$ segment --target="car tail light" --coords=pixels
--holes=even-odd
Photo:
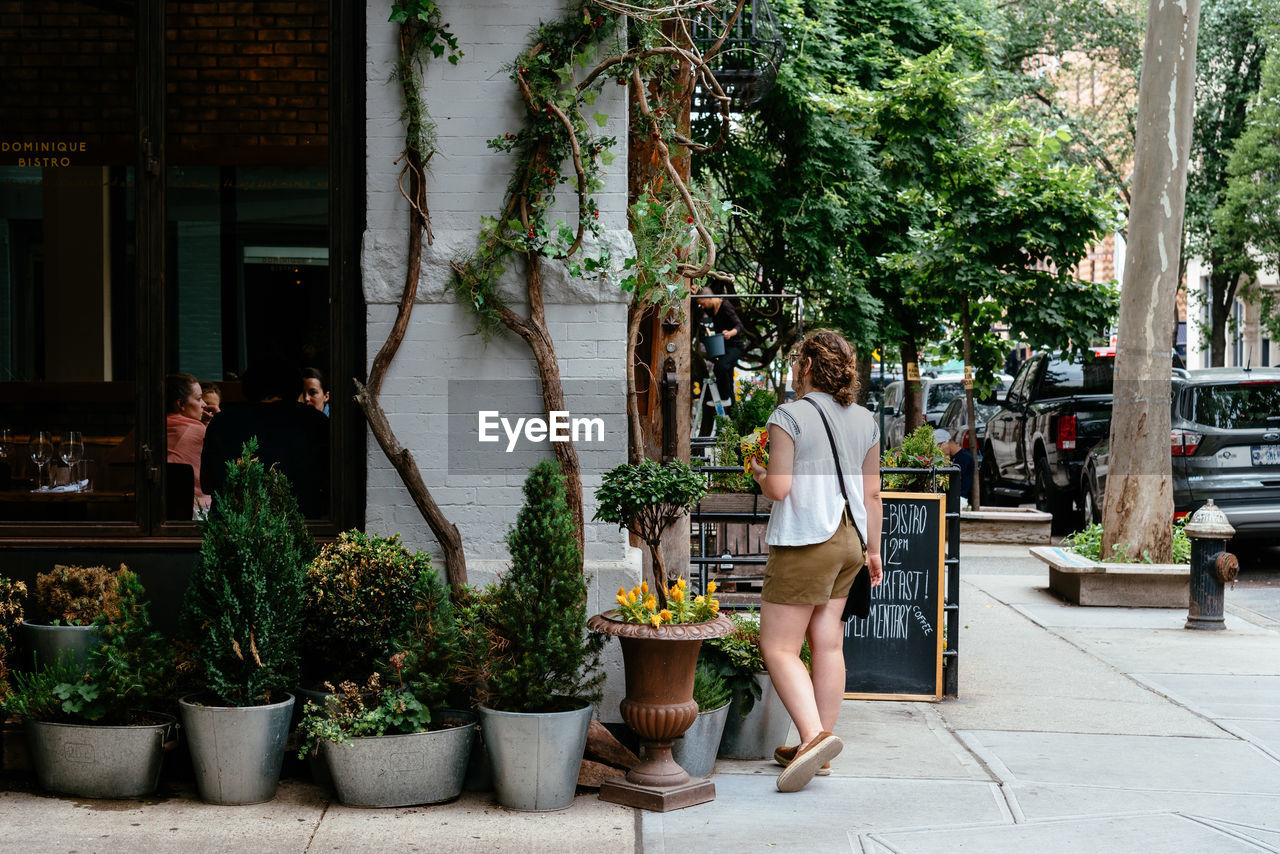
[[[1065,415],[1058,418],[1056,443],[1059,450],[1074,450],[1076,446],[1076,415]]]
[[[1175,521],[1187,518],[1190,515],[1190,511],[1175,511],[1173,517]]]
[[[1171,455],[1176,456],[1190,456],[1194,454],[1203,436],[1196,432],[1174,429],[1171,433]]]

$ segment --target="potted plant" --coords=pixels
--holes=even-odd
[[[885,473],[882,478],[884,490],[918,492],[946,492],[950,476],[944,475],[933,476],[927,469],[945,467],[952,465],[939,448],[934,437],[934,427],[927,424],[917,428],[905,437],[901,447],[887,450],[882,454],[882,468],[917,468],[927,470],[919,474],[897,473]]]
[[[692,697],[696,662],[702,641],[732,631],[732,624],[720,615],[713,582],[704,595],[692,596],[683,577],[669,586],[660,546],[663,531],[702,496],[704,487],[700,477],[684,463],[659,464],[647,461],[619,466],[606,473],[596,495],[599,505],[595,518],[617,522],[647,543],[652,557],[654,587],[645,582],[630,592],[618,590],[618,608],[590,619],[589,628],[619,638],[624,659],[626,695],[620,707],[623,718],[644,740],[644,761],[629,771],[624,781],[607,781],[601,788],[601,799],[643,808],[664,811],[713,800],[714,785],[703,779],[693,779],[672,757],[672,744],[695,720],[699,710]]]
[[[4,704],[6,710],[23,718],[28,751],[40,786],[54,793],[89,798],[131,798],[145,795],[155,790],[161,769],[163,747],[175,728],[175,717],[149,710],[167,689],[172,673],[169,647],[159,633],[152,630],[142,586],[135,574],[123,568],[112,576],[113,591],[109,610],[93,621],[103,641],[91,650],[86,667],[67,657],[38,666],[33,672],[15,672],[15,685]]]
[[[693,699],[699,710],[698,716],[681,739],[676,740],[672,750],[673,758],[693,777],[709,777],[713,770],[729,709],[732,693],[728,684],[715,667],[705,660],[699,660],[695,672]]]
[[[572,804],[593,706],[604,677],[599,668],[604,636],[585,633],[588,585],[580,569],[580,552],[559,464],[546,460],[533,468],[524,485],[524,504],[508,537],[512,566],[488,592],[472,594],[467,625],[483,736],[490,758],[498,801],[509,809],[539,811],[562,809]]]
[[[0,576],[0,768],[4,768],[4,741],[3,732],[6,715],[3,710],[3,705],[10,688],[9,681],[9,653],[14,647],[15,636],[23,621],[23,599],[26,593],[26,584]]]
[[[771,509],[771,502],[761,496],[757,485],[747,470],[730,472],[713,472],[708,474],[709,490],[696,502],[701,513],[717,513],[753,514],[760,510]],[[742,449],[743,445],[743,435],[733,421],[725,416],[718,416],[716,440],[713,447],[710,465],[720,467],[731,466],[737,469],[745,469]]]
[[[454,684],[461,648],[460,634],[446,590],[424,555],[414,557],[417,563],[425,565],[414,584],[405,622],[392,644],[395,649],[379,672],[375,671],[361,687],[349,680],[331,689],[332,698],[308,704],[300,730],[303,739],[300,756],[316,750],[323,756],[341,803],[354,806],[388,807],[435,803],[458,797],[462,789],[476,723],[475,714],[446,708],[447,697]]]
[[[35,600],[38,612],[44,615],[46,623],[28,621],[23,623],[22,631],[36,665],[56,663],[63,655],[70,656],[77,666],[85,666],[90,650],[102,640],[92,623],[110,608],[116,595],[116,572],[109,570],[104,566],[91,567],[56,565],[52,571],[38,574],[36,580]]]
[[[757,613],[731,613],[732,632],[711,640],[703,646],[702,655],[729,684],[732,696],[719,751],[721,757],[734,759],[765,759],[773,757],[774,748],[785,742],[791,723],[790,719],[768,676],[759,644],[759,622]]]
[[[316,552],[286,478],[274,467],[268,471],[255,456],[257,441],[249,440],[238,459],[228,462],[225,486],[215,495],[198,559],[183,601],[182,626],[193,644],[193,665],[203,678],[204,692],[184,697],[179,704],[201,798],[214,804],[246,804],[271,800],[277,786],[294,698],[285,690],[296,683],[306,566]]]

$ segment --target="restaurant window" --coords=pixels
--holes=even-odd
[[[192,535],[203,508],[200,467],[205,431],[214,429],[199,393],[175,400],[175,381],[190,393],[218,388],[222,413],[255,411],[253,374],[310,369],[326,378],[359,375],[364,334],[342,335],[353,325],[342,309],[358,301],[359,282],[347,281],[330,260],[362,225],[352,214],[333,217],[337,147],[355,143],[329,131],[335,83],[330,60],[343,22],[330,22],[330,2],[309,0],[260,4],[138,2],[0,2],[0,242],[0,536],[75,536],[95,525],[92,535]],[[314,442],[326,482],[313,484],[320,501],[304,502],[310,519],[350,524],[353,500],[334,498],[360,480],[330,466],[346,445],[364,451],[352,405],[331,392],[327,413],[310,412],[292,445]],[[293,417],[303,390],[300,377],[292,390],[274,393]]]

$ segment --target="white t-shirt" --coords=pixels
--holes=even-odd
[[[838,528],[844,505],[827,433],[817,409],[803,398],[778,406],[765,425],[777,425],[794,440],[795,452],[791,489],[785,499],[774,501],[766,532],[766,542],[771,545],[794,546],[826,542]],[[862,486],[862,464],[868,452],[880,439],[878,423],[868,410],[856,404],[841,407],[829,393],[813,391],[808,394],[823,409],[834,435],[855,525],[866,541],[867,521]]]

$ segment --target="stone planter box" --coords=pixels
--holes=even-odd
[[[1029,549],[1031,555],[1049,565],[1050,591],[1066,600],[1081,606],[1146,607],[1187,609],[1190,597],[1189,586],[1190,568],[1187,564],[1099,563],[1062,548],[1041,546]]]
[[[1052,514],[1029,508],[986,508],[979,510],[962,510],[960,517],[960,537],[962,542],[971,543],[1049,545],[1051,541]]]

